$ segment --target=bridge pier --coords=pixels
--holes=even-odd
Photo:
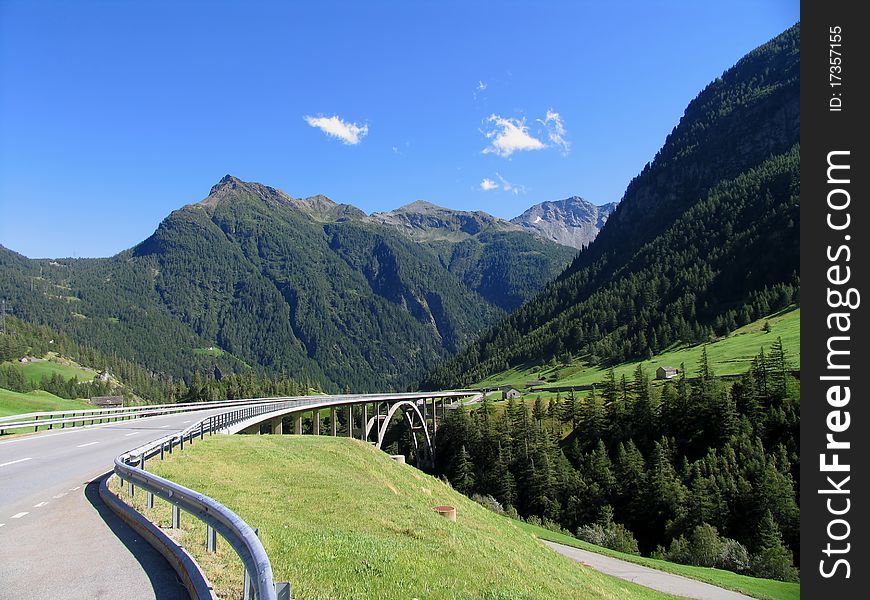
[[[316,436],[320,435],[320,409],[315,409],[312,413],[312,434]]]
[[[347,404],[347,437],[353,437],[353,408],[351,404]]]
[[[302,435],[302,413],[294,413],[294,434],[298,435]]]
[[[282,417],[277,417],[271,421],[271,428],[272,434],[279,435],[283,434],[283,421]]]
[[[362,421],[363,425],[361,429],[361,440],[366,442],[367,436],[366,427],[368,420],[368,404],[364,402],[362,406],[363,410],[363,416]]]
[[[335,437],[337,434],[337,424],[338,426],[336,408],[332,406],[331,411],[331,435]]]

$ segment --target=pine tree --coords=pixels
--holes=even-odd
[[[751,559],[751,571],[754,576],[785,581],[797,581],[797,572],[793,565],[792,553],[784,546],[779,529],[768,509],[760,522],[758,532],[758,551]]]
[[[451,485],[458,491],[466,495],[470,495],[473,491],[475,483],[474,465],[471,461],[470,456],[464,444],[462,445],[451,466],[451,478],[450,476]]]

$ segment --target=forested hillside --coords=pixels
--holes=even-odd
[[[354,391],[403,389],[445,357],[471,342],[483,329],[538,291],[570,262],[574,250],[539,239],[500,219],[474,212],[476,227],[456,233],[450,228],[473,213],[440,209],[444,222],[428,226],[425,238],[321,196],[298,200],[270,187],[227,176],[214,186],[206,200],[180,208],[164,220],[153,235],[135,247],[109,259],[30,260],[0,246],[0,293],[23,321],[49,325],[82,345],[107,355],[146,366],[148,371],[189,379],[197,372],[258,373],[287,376],[330,390],[350,389]]]
[[[512,507],[520,516],[557,525],[590,542],[626,552],[651,554],[677,562],[722,568],[774,579],[795,580],[799,545],[799,509],[797,499],[799,467],[799,383],[789,375],[790,361],[780,342],[767,354],[756,357],[749,372],[731,387],[716,377],[703,354],[690,383],[685,375],[656,388],[650,385],[650,375],[639,366],[632,378],[615,379],[612,371],[601,387],[582,398],[573,394],[534,400],[533,406],[510,399],[497,409],[487,400],[470,414],[465,407],[452,412],[438,430],[439,468],[462,493],[491,495],[505,508]]]
[[[750,53],[699,94],[656,156],[629,185],[624,196],[598,236],[550,286],[455,357],[438,366],[422,383],[432,388],[466,385],[517,365],[581,356],[591,363],[612,364],[631,358],[645,358],[677,342],[696,343],[721,335],[799,299],[799,29],[799,24]]]

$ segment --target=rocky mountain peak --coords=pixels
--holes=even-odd
[[[604,225],[608,217],[614,210],[617,204],[611,203],[599,206],[591,203],[579,196],[573,196],[562,200],[542,202],[531,207],[519,216],[514,218],[511,222],[545,239],[579,249],[590,244]]]

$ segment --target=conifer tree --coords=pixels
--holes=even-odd
[[[466,449],[465,445],[462,445],[451,466],[451,478],[450,476],[451,485],[458,491],[466,495],[470,495],[474,489],[475,481],[474,466]]]

